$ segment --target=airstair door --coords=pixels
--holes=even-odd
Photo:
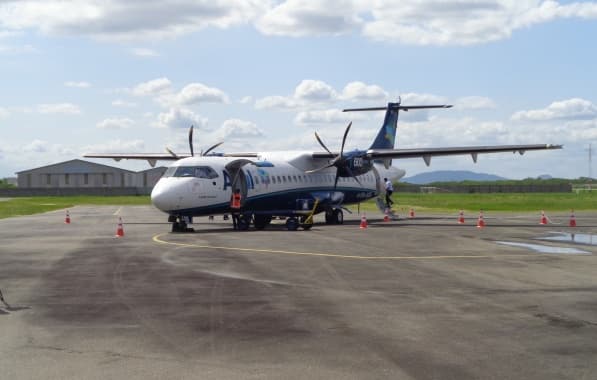
[[[241,159],[230,162],[225,167],[230,177],[231,190],[231,194],[235,192],[238,188],[240,190],[241,198],[241,206],[244,206],[245,202],[248,192],[248,188],[246,175],[242,168],[245,164],[252,163],[252,161],[245,159]]]

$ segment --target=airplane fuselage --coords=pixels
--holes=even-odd
[[[255,214],[282,215],[291,216],[303,211],[312,209],[316,198],[319,204],[316,213],[334,207],[361,202],[379,195],[384,189],[384,177],[396,181],[404,175],[404,171],[390,166],[387,170],[382,164],[370,164],[370,169],[363,174],[356,176],[360,184],[352,177],[340,177],[334,190],[336,168],[331,168],[314,173],[306,173],[306,171],[326,164],[329,160],[312,160],[309,152],[263,152],[255,159],[213,156],[205,156],[191,157],[179,160],[172,164],[155,186],[151,194],[152,202],[157,208],[171,215],[184,216],[195,216],[210,215],[229,212],[231,195],[234,189],[240,189],[243,196],[243,209]]]

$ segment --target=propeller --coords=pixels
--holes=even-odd
[[[344,150],[346,139],[352,124],[352,122],[350,122],[345,130],[341,146],[340,154],[335,157],[328,165],[315,169],[306,171],[306,173],[315,173],[328,168],[335,166],[337,169],[334,184],[334,190],[336,189],[339,176],[340,167],[347,172],[350,176],[354,178],[357,183],[362,186],[361,182],[358,179],[354,174],[347,163],[347,159],[344,155]],[[323,142],[316,131],[315,136],[320,145],[325,149],[328,153],[333,154],[327,147]]]
[[[194,127],[192,124],[189,130],[188,137],[190,152],[192,157],[194,157],[193,135]],[[201,151],[200,156],[205,156],[210,152],[222,144],[223,144],[223,140],[222,142],[217,143],[208,148],[205,152]],[[166,146],[166,151],[176,159],[181,158],[177,154],[167,147]]]
[[[191,156],[194,156],[193,139],[193,131],[194,127],[192,124],[189,130],[189,135],[188,135],[190,151],[191,152]]]

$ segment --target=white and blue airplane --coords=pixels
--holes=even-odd
[[[363,111],[386,110],[383,124],[370,148],[366,150],[343,151],[352,122],[346,127],[339,153],[330,151],[315,132],[315,137],[325,152],[295,151],[219,153],[212,152],[220,143],[197,155],[193,154],[193,127],[189,132],[190,154],[179,155],[166,148],[169,154],[85,154],[91,158],[135,159],[147,160],[153,167],[159,159],[173,161],[151,192],[151,200],[154,206],[168,214],[173,232],[192,231],[188,226],[193,217],[231,213],[230,202],[233,191],[240,190],[242,202],[239,230],[247,230],[252,223],[256,229],[264,229],[276,215],[286,217],[287,230],[296,230],[300,226],[308,230],[313,225],[309,215],[325,212],[326,224],[343,224],[343,207],[377,197],[378,208],[383,211],[385,204],[381,197],[385,193],[384,178],[396,182],[405,175],[405,171],[391,166],[392,159],[422,157],[428,166],[433,156],[459,155],[470,154],[476,163],[478,154],[504,152],[522,153],[532,150],[561,149],[561,145],[546,144],[454,147],[413,149],[395,149],[394,144],[399,112],[419,109],[448,108],[452,105],[424,105],[406,106],[399,101],[383,107],[348,109],[343,111]]]

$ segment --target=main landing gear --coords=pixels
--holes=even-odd
[[[325,215],[325,220],[326,224],[343,224],[343,213],[342,209],[337,208],[335,209],[326,210]]]

